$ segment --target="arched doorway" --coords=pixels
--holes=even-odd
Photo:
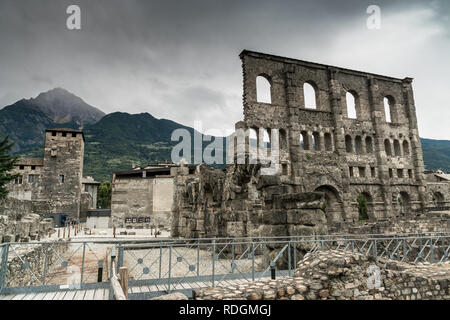
[[[323,208],[325,212],[327,219],[328,223],[339,222],[343,221],[343,214],[344,212],[342,202],[340,198],[339,194],[336,189],[330,186],[321,186],[317,188],[316,187],[315,192],[319,192],[324,193],[325,202]]]
[[[403,216],[407,215],[411,213],[410,198],[410,197],[407,192],[401,191],[397,197],[397,201],[398,215]]]
[[[357,197],[358,215],[358,220],[364,222],[362,221],[367,221],[374,216],[373,215],[373,200],[371,195],[367,192],[363,192]]]
[[[445,199],[442,193],[438,191],[433,193],[433,205],[436,207],[443,207],[445,203]]]

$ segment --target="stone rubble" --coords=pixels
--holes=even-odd
[[[334,250],[328,250],[308,254],[300,261],[293,277],[272,280],[268,279],[252,282],[248,282],[238,286],[220,287],[194,290],[194,299],[200,300],[355,300],[450,300],[449,284],[450,278],[450,262],[431,264],[413,264],[381,259],[378,263],[372,258],[361,254]],[[371,265],[379,268],[381,281],[380,286],[372,289],[369,287],[368,280],[373,274],[368,272]]]

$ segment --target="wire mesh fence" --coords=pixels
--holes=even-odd
[[[378,260],[385,258],[413,263],[424,262],[434,263],[448,261],[450,253],[450,233],[424,233],[420,234],[384,235],[339,235],[280,237],[184,239],[168,239],[145,241],[81,241],[17,243],[7,243],[0,246],[0,288],[32,287],[37,289],[47,285],[62,288],[81,288],[86,285],[109,281],[111,265],[111,258],[117,256],[117,268],[124,266],[128,268],[130,276],[130,286],[144,284],[158,286],[158,290],[170,291],[182,287],[184,283],[197,282],[204,286],[226,285],[228,279],[245,279],[250,281],[263,277],[270,277],[273,268],[277,277],[293,275],[297,264],[305,254],[321,250],[341,250],[373,256]]]

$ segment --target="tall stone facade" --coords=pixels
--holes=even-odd
[[[418,130],[411,78],[400,79],[248,51],[243,51],[240,56],[243,66],[244,88],[243,98],[244,110],[244,122],[238,126],[253,129],[279,130],[282,163],[279,174],[298,192],[308,192],[319,191],[325,193],[327,212],[327,219],[331,222],[358,221],[357,197],[361,194],[367,202],[369,218],[378,219],[423,212],[426,205],[426,195],[422,151]],[[271,103],[262,103],[257,101],[256,81],[259,76],[265,78],[270,84]],[[305,104],[305,84],[313,88],[315,103]],[[351,118],[348,94],[353,98],[356,116]]]
[[[25,201],[29,201],[47,204],[38,206],[46,208],[44,212],[35,212],[39,214],[67,214],[73,218],[79,218],[82,189],[83,158],[84,156],[84,136],[82,130],[64,129],[47,129],[45,133],[45,138],[44,157],[37,159],[21,159],[16,162],[13,172],[19,174],[19,178],[11,183],[9,197]]]
[[[442,204],[450,198],[447,184],[427,186],[425,179],[421,145],[418,130],[411,78],[400,79],[243,50],[240,56],[243,68],[243,96],[244,120],[236,123],[236,133],[229,137],[227,151],[234,161],[224,170],[214,170],[204,165],[198,166],[194,174],[188,174],[185,167],[178,168],[175,175],[172,235],[184,237],[256,237],[312,235],[339,232],[342,227],[363,220],[376,221],[411,220],[423,217],[432,204],[429,198],[437,193],[432,189],[440,188],[444,194]],[[278,144],[278,160],[270,153],[268,157],[272,163],[264,163],[252,145],[261,145],[265,132],[269,140],[264,142],[270,146]],[[258,99],[257,81],[262,78],[268,85],[265,102]],[[362,216],[359,209],[365,201],[368,217]],[[308,100],[305,94],[308,87],[312,90],[312,101]],[[275,161],[275,172],[270,174],[265,171]],[[238,131],[246,133],[240,138]]]

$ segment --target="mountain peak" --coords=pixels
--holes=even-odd
[[[35,98],[29,100],[29,103],[33,105],[38,109],[43,112],[56,123],[61,123],[73,121],[81,125],[97,123],[105,114],[100,110],[88,104],[79,97],[65,89],[60,87],[56,87],[48,91],[41,93]]]
[[[42,104],[54,102],[58,100],[65,99],[65,100],[70,99],[79,103],[85,103],[81,98],[72,93],[65,89],[60,87],[57,87],[50,90],[41,93],[35,98],[29,99],[34,102],[38,104]]]
[[[74,94],[65,89],[61,87],[56,87],[54,88],[49,90],[45,92],[38,94],[40,95],[44,95],[48,94],[55,95],[70,95],[75,96]]]

